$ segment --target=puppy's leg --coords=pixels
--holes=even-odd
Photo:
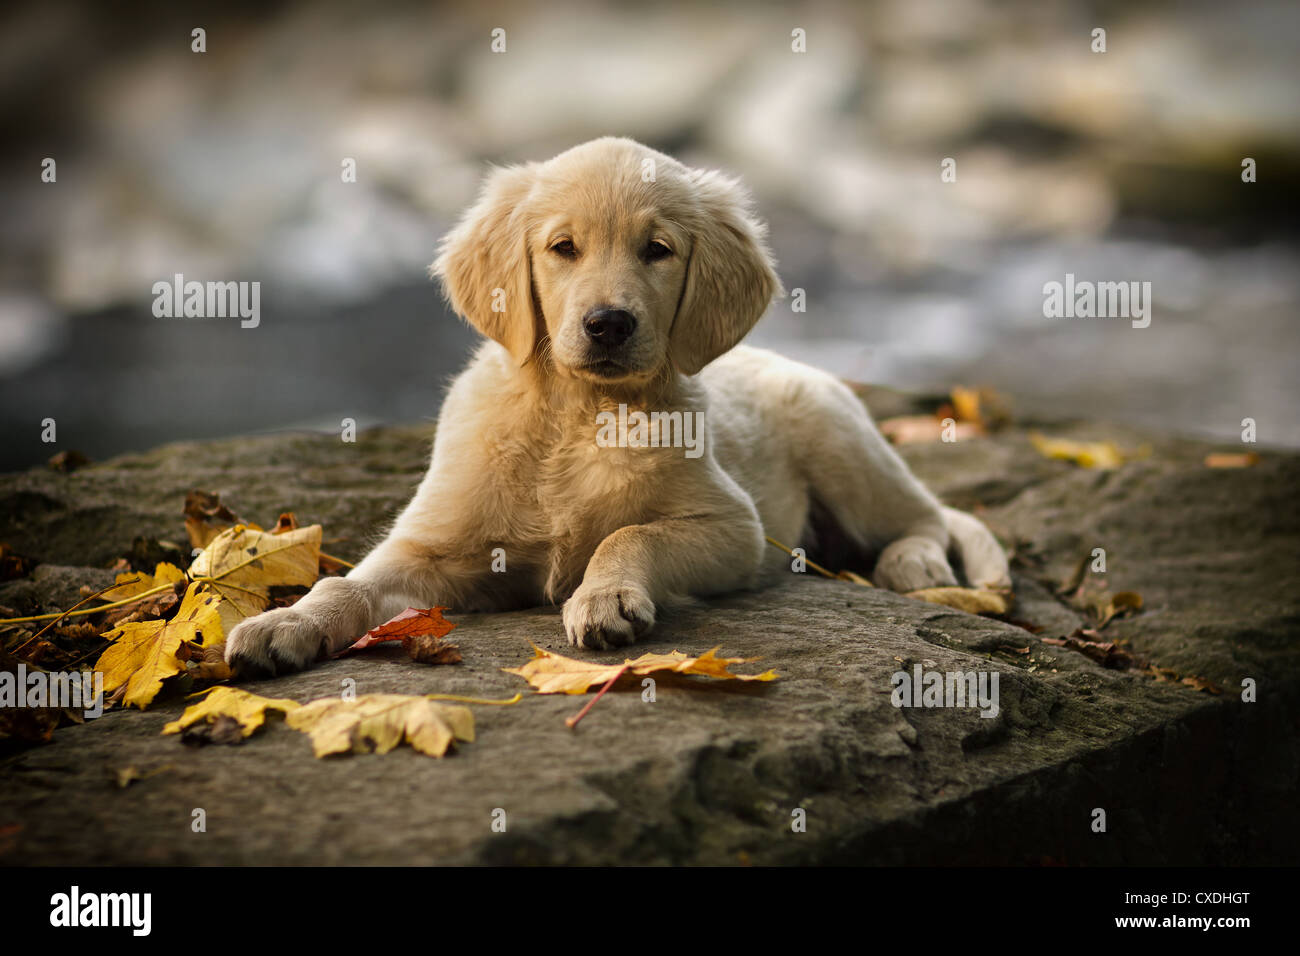
[[[918,480],[876,428],[864,406],[842,382],[819,374],[801,383],[801,411],[806,417],[796,439],[796,449],[806,477],[818,500],[829,510],[839,526],[863,547],[887,541],[871,577],[875,584],[900,592],[957,583],[947,556],[950,532],[940,504]]]
[[[978,587],[1005,590],[1012,586],[1007,555],[991,531],[975,516],[944,506],[943,513],[948,526],[955,551],[960,555],[966,576],[971,585]]]
[[[563,621],[570,644],[597,649],[628,645],[652,629],[657,606],[685,595],[700,596],[751,586],[763,556],[764,536],[752,502],[735,488],[744,500],[723,511],[668,518],[622,528],[605,538],[590,559],[582,583],[564,604]]]
[[[271,610],[243,621],[233,629],[226,639],[226,661],[246,669],[277,674],[302,669],[320,658],[339,651],[351,641],[410,606],[427,607],[437,602],[452,605],[467,588],[467,575],[448,574],[446,564],[431,561],[428,550],[400,537],[389,537],[345,577],[323,579],[292,607]]]

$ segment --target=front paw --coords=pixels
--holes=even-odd
[[[956,586],[957,582],[944,550],[937,542],[930,538],[918,536],[908,536],[895,541],[885,548],[881,554],[872,577],[874,584],[901,593],[932,587]]]
[[[225,647],[226,662],[245,673],[268,673],[273,676],[304,669],[321,656],[326,639],[324,631],[312,617],[290,607],[272,610],[246,619],[237,625],[227,637]]]
[[[590,649],[604,649],[631,644],[652,629],[655,618],[655,605],[644,588],[629,582],[613,584],[589,584],[584,582],[566,602],[563,611],[564,626],[570,644]]]

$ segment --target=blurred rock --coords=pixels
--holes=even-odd
[[[175,698],[56,731],[52,743],[0,758],[0,824],[22,820],[4,861],[68,865],[247,864],[1039,864],[1045,856],[1069,865],[1283,865],[1300,851],[1294,811],[1300,683],[1295,631],[1300,530],[1293,502],[1300,456],[1268,453],[1251,469],[1205,469],[1203,443],[1105,425],[1039,421],[1057,436],[1151,445],[1152,457],[1105,473],[1040,456],[1015,426],[987,439],[905,446],[900,452],[943,499],[980,512],[1015,551],[1016,618],[1032,630],[856,585],[801,575],[768,590],[722,596],[701,607],[664,614],[637,651],[758,655],[781,679],[758,688],[661,679],[652,705],[636,689],[606,694],[575,732],[563,724],[584,702],[566,695],[528,696],[512,707],[475,707],[476,740],[440,761],[410,751],[316,759],[307,738],[275,721],[239,746],[182,753],[179,739],[159,733],[186,705]],[[283,509],[324,525],[327,550],[354,559],[420,479],[430,436],[428,427],[368,431],[355,445],[309,436],[178,445],[104,462],[67,477],[40,469],[0,478],[0,537],[53,562],[98,564],[129,548],[134,534],[182,537],[181,508],[188,488],[213,488],[242,515],[269,521]],[[255,693],[304,701],[337,694],[345,678],[361,693],[441,693],[506,700],[525,686],[501,668],[523,664],[537,646],[603,662],[624,656],[572,650],[564,640],[557,607],[504,614],[452,615],[463,664],[429,669],[395,648],[329,661],[299,675],[242,685]],[[1141,591],[1144,613],[1109,625],[1104,635],[1175,674],[1217,684],[1223,695],[1096,664],[1083,654],[1044,642],[1072,634],[1084,617],[1053,591],[1096,545],[1108,550],[1107,587]],[[891,674],[914,666],[943,671],[991,670],[999,673],[999,713],[990,719],[964,707],[897,709],[890,703]],[[25,579],[0,585],[0,604],[26,609],[75,600],[80,584],[107,584],[108,571],[46,563]],[[182,763],[185,770],[106,795],[101,767]],[[178,809],[206,807],[209,841],[176,839]],[[873,388],[867,398],[878,411],[907,411],[906,400]],[[1117,808],[1103,841],[1088,826],[1098,805]],[[1240,701],[1245,678],[1258,682],[1257,703]],[[507,810],[507,833],[491,832],[495,808]],[[794,808],[807,812],[807,832],[791,831]]]

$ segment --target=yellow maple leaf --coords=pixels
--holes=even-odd
[[[1104,606],[1098,608],[1099,620],[1096,630],[1102,630],[1114,619],[1136,613],[1142,610],[1144,602],[1140,593],[1132,591],[1122,591],[1111,596]]]
[[[1110,441],[1098,442],[1079,441],[1057,438],[1049,438],[1037,433],[1030,433],[1030,440],[1039,453],[1048,458],[1071,461],[1083,467],[1107,470],[1117,468],[1126,461],[1145,457],[1150,454],[1150,446],[1144,446],[1136,451],[1126,452]]]
[[[735,679],[747,681],[772,681],[779,675],[770,670],[758,675],[733,674],[728,669],[730,665],[750,662],[755,659],[716,657],[717,647],[694,659],[678,651],[667,654],[643,654],[640,658],[626,660],[621,664],[606,664],[577,660],[543,650],[534,645],[535,658],[518,668],[502,668],[507,672],[523,677],[541,693],[583,694],[595,685],[607,683],[624,672],[642,676],[664,670],[684,674],[705,676],[717,679]]]
[[[973,389],[960,386],[953,386],[950,392],[950,398],[956,420],[961,421],[982,423],[983,419],[980,409],[980,393],[978,389]]]
[[[164,680],[185,670],[185,663],[177,656],[183,644],[196,643],[205,647],[225,640],[218,608],[222,601],[208,586],[197,582],[190,584],[175,615],[170,621],[156,620],[122,624],[102,636],[114,643],[99,657],[94,669],[103,672],[105,692],[111,692],[125,684],[124,704],[144,709],[161,689]]]
[[[989,589],[949,586],[921,589],[904,593],[907,597],[950,607],[974,614],[1004,615],[1010,610],[1012,599],[1008,593]]]
[[[678,673],[711,677],[717,679],[727,679],[769,681],[776,679],[776,673],[770,670],[758,675],[733,674],[728,669],[730,665],[752,662],[759,658],[721,658],[715,653],[720,649],[716,647],[693,659],[676,650],[668,654],[645,654],[628,662],[630,671],[640,677],[657,671],[670,670]]]
[[[220,608],[222,624],[227,632],[245,618],[261,612],[268,607],[270,587],[291,585],[310,586],[317,580],[322,529],[318,524],[276,535],[244,525],[237,525],[222,532],[193,560],[189,572],[192,579],[206,581],[224,599]]]
[[[314,701],[288,712],[286,720],[289,727],[311,735],[315,755],[319,757],[351,751],[361,753],[386,753],[405,740],[413,749],[432,756],[442,757],[456,740],[474,741],[474,721],[472,713],[467,707],[438,704],[425,697],[393,694],[370,694],[347,700],[330,697]]]
[[[186,580],[186,575],[182,570],[174,565],[166,562],[159,562],[152,575],[145,572],[125,572],[116,576],[116,585],[99,595],[100,599],[110,602],[120,601],[154,589],[164,584],[173,584]]]
[[[167,724],[163,729],[162,734],[175,734],[200,721],[211,722],[221,716],[231,717],[239,723],[242,737],[248,737],[263,724],[267,709],[278,710],[286,714],[302,706],[291,699],[265,698],[227,685],[211,688],[203,700],[188,707],[180,718]]]

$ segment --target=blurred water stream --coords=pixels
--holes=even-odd
[[[57,419],[60,447],[100,457],[176,439],[433,418],[445,383],[473,348],[474,335],[449,315],[423,269],[489,164],[543,158],[597,134],[629,134],[693,164],[725,167],[751,185],[788,288],[805,290],[806,312],[778,301],[750,339],[854,379],[925,390],[988,383],[1028,411],[1111,419],[1236,441],[1243,417],[1257,419],[1260,442],[1300,446],[1295,402],[1300,333],[1300,237],[1291,214],[1300,177],[1299,4],[1088,4],[917,0],[871,4],[628,4],[568,0],[541,10],[527,3],[356,7],[341,3],[222,4],[196,14],[134,1],[112,7],[55,0],[9,8],[0,28],[0,410],[0,469],[22,468],[49,458],[40,422]],[[152,284],[173,277],[261,282],[262,323],[248,330],[235,319],[154,318]],[[1043,285],[1071,274],[1086,280],[1151,282],[1152,323],[1044,317]],[[191,52],[190,30],[203,23],[208,52]],[[1107,28],[1107,52],[1090,51],[1091,29]],[[1258,161],[1258,183],[1241,182],[1241,160]],[[490,52],[493,28],[507,30],[507,52]],[[40,181],[43,158],[57,159],[57,182]],[[956,159],[956,182],[940,182],[943,158]],[[791,51],[793,29],[806,31],[807,53]],[[357,182],[341,181],[343,159],[356,160]]]

